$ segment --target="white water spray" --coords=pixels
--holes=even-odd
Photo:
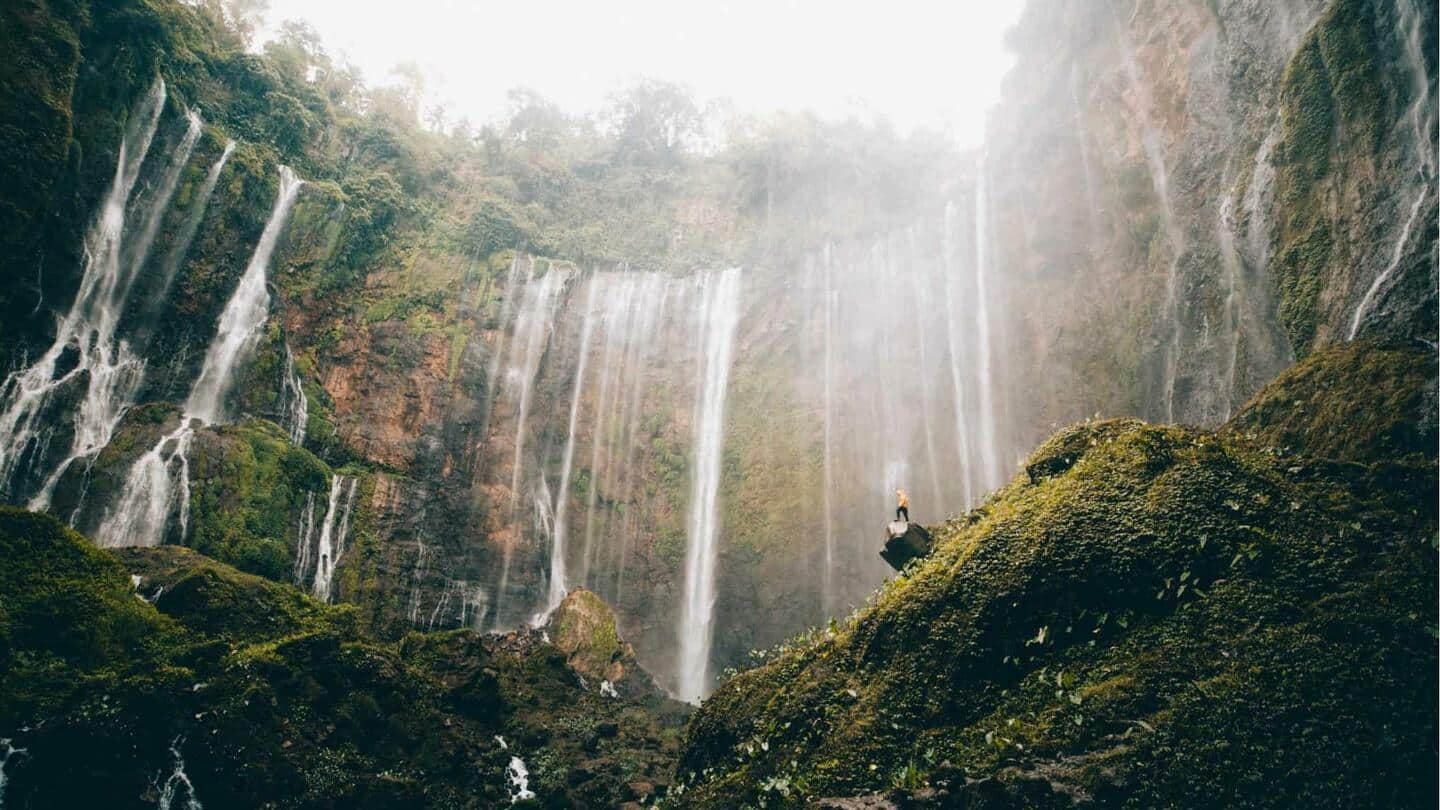
[[[316,551],[316,568],[311,593],[322,602],[329,602],[331,598],[333,577],[340,558],[344,554],[359,477],[348,478],[348,488],[345,476],[337,474],[333,477],[326,514],[322,524]]]
[[[304,391],[303,382],[297,370],[292,351],[287,341],[284,347],[284,361],[280,413],[283,427],[286,431],[292,443],[298,446],[303,445],[308,424],[308,400]]]
[[[187,533],[189,492],[188,453],[197,423],[208,426],[221,420],[224,395],[231,384],[235,368],[253,346],[268,315],[268,296],[265,279],[269,261],[302,183],[288,167],[281,166],[281,191],[244,275],[221,316],[219,328],[208,349],[199,378],[193,386],[178,427],[137,460],[128,473],[119,501],[110,508],[95,537],[101,547],[154,546],[161,544],[169,514],[178,506],[181,541]]]
[[[578,365],[574,381],[570,408],[566,444],[564,449],[559,488],[556,494],[554,533],[551,552],[550,576],[546,612],[547,616],[559,606],[567,593],[566,580],[566,537],[570,482],[573,464],[578,418],[586,376],[586,369],[590,348],[597,284],[592,281],[587,295],[581,333]]]
[[[680,653],[678,668],[680,698],[697,703],[708,691],[709,656],[712,644],[716,565],[718,556],[718,494],[724,431],[724,409],[740,303],[740,272],[738,267],[703,275],[700,331],[702,376],[696,389],[692,483],[689,511],[684,598],[679,629]]]
[[[0,488],[9,488],[27,453],[32,467],[43,462],[46,425],[56,417],[51,408],[53,395],[83,375],[87,389],[80,407],[73,416],[74,432],[66,464],[98,442],[106,441],[141,380],[142,362],[123,341],[116,343],[115,334],[133,273],[139,269],[131,259],[148,253],[148,245],[137,245],[125,251],[126,210],[157,128],[166,97],[165,83],[158,80],[150,94],[135,108],[130,127],[122,139],[115,174],[96,219],[85,237],[83,275],[70,309],[58,325],[54,342],[35,363],[12,374],[0,389]],[[75,365],[57,378],[61,357],[68,352],[75,352]],[[52,483],[47,481],[37,506],[45,506]],[[52,471],[49,477],[58,480],[58,473]]]

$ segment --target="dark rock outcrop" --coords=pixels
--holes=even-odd
[[[918,523],[897,521],[889,525],[887,532],[887,539],[880,555],[895,571],[902,571],[915,560],[928,556],[932,549],[932,539],[930,533]]]

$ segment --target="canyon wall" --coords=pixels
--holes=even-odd
[[[622,634],[665,686],[680,690],[686,610],[706,612],[712,638],[700,666],[707,676],[863,602],[888,571],[876,555],[897,487],[911,492],[916,520],[931,523],[979,504],[1053,427],[1097,414],[1214,426],[1298,357],[1358,335],[1435,340],[1435,8],[1412,1],[1093,3],[1032,0],[1010,40],[1018,55],[982,150],[964,155],[938,139],[800,117],[779,119],[717,153],[625,157],[598,133],[517,123],[488,134],[423,132],[388,115],[379,95],[359,114],[323,54],[286,41],[248,54],[214,20],[178,3],[64,4],[30,0],[7,10],[11,82],[0,156],[16,172],[1,210],[0,354],[18,374],[58,342],[53,378],[72,371],[84,340],[55,340],[82,283],[88,236],[159,76],[167,89],[126,210],[120,245],[135,245],[153,221],[155,248],[126,264],[135,274],[105,351],[127,345],[139,374],[114,409],[113,437],[67,464],[87,373],[47,398],[39,435],[7,448],[6,500],[26,504],[55,476],[47,508],[89,534],[113,516],[135,464],[181,426],[183,405],[277,197],[282,162],[306,178],[268,266],[268,317],[239,367],[224,418],[204,426],[165,471],[186,484],[162,504],[163,539],[348,603],[384,634],[464,625],[489,630],[526,623],[552,605],[557,587],[588,586],[617,608]],[[734,335],[722,386],[716,380],[714,283],[737,267]],[[714,527],[712,592],[689,581],[698,537]],[[195,109],[205,124],[180,161]],[[705,420],[722,420],[718,442],[703,440]],[[157,194],[178,160],[173,197]]]

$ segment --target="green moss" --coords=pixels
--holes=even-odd
[[[513,750],[539,759],[549,773],[541,796],[548,806],[613,806],[637,796],[624,780],[640,778],[662,783],[676,736],[638,704],[582,690],[560,651],[534,637],[486,638],[464,631],[408,637],[396,645],[381,643],[363,631],[352,608],[323,605],[287,586],[250,576],[184,548],[128,549],[113,557],[49,517],[0,507],[0,549],[5,555],[0,590],[0,722],[24,754],[9,761],[5,798],[19,806],[154,806],[156,775],[173,771],[172,747],[181,751],[202,803],[247,808],[283,804],[300,807],[499,806],[508,802],[503,773]],[[139,575],[143,601],[129,581]],[[497,735],[515,748],[502,750]]]
[[[1313,346],[1321,316],[1316,310],[1322,287],[1331,276],[1329,265],[1344,258],[1334,254],[1335,227],[1326,215],[1328,198],[1339,181],[1337,175],[1351,162],[1373,162],[1383,136],[1387,99],[1376,62],[1374,8],[1361,0],[1343,0],[1331,4],[1301,43],[1284,71],[1279,98],[1281,134],[1276,153],[1276,198],[1284,204],[1285,214],[1273,235],[1277,260],[1272,269],[1282,325],[1297,356],[1303,356]]]
[[[201,552],[252,573],[283,582],[291,576],[299,517],[309,492],[322,499],[328,491],[331,469],[307,450],[291,445],[286,435],[273,423],[257,421],[198,434],[192,451],[191,528],[186,543]]]
[[[597,594],[583,588],[576,588],[567,596],[551,619],[553,630],[553,644],[568,654],[567,661],[571,667],[588,678],[618,680],[624,669],[615,665],[623,663],[633,666],[633,654],[620,638],[614,613]]]
[[[1280,453],[1355,463],[1402,462],[1424,465],[1433,459],[1437,440],[1435,405],[1436,364],[1433,352],[1422,346],[1355,341],[1314,354],[1285,372],[1259,393],[1225,428]]]

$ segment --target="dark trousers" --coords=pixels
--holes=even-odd
[[[910,519],[909,518],[908,508],[904,506],[901,506],[896,508],[896,520],[903,520],[908,523]]]

